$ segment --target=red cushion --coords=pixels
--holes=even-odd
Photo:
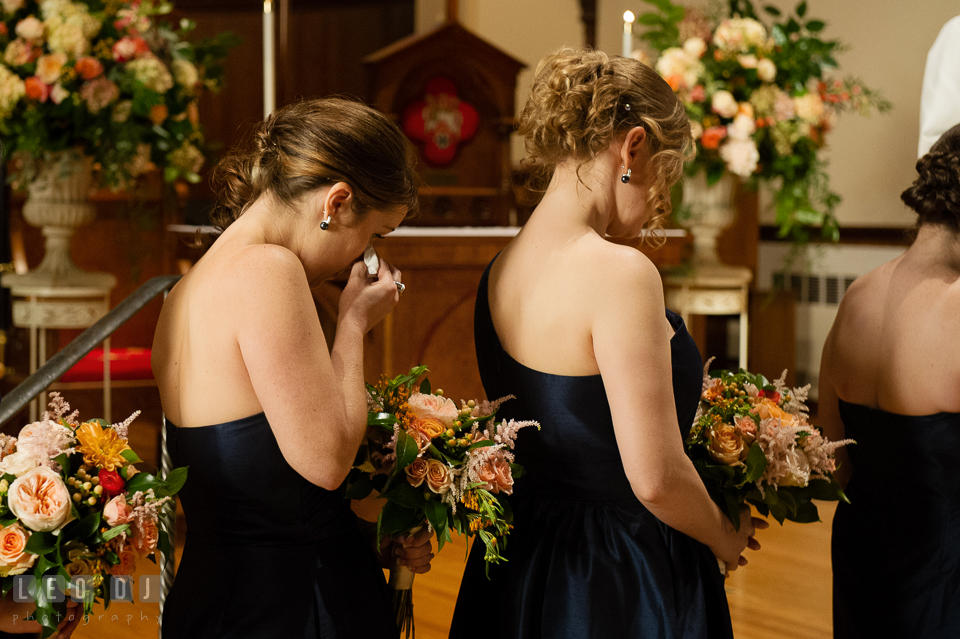
[[[146,380],[153,379],[151,367],[151,349],[130,347],[132,348],[119,348],[110,350],[110,372],[111,380]],[[104,352],[102,348],[95,348],[62,376],[61,382],[103,381],[103,372]]]

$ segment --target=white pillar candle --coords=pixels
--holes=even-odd
[[[263,72],[264,118],[269,117],[275,110],[276,93],[275,64],[274,17],[272,0],[265,0],[263,4]]]
[[[633,33],[632,29],[635,18],[634,13],[628,10],[624,12],[623,16],[624,24],[623,29],[622,52],[622,57],[630,57],[633,50]]]

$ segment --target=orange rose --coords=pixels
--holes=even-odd
[[[423,482],[426,476],[428,468],[428,462],[422,458],[418,458],[404,469],[408,477],[408,482],[415,487],[419,487]]]
[[[150,114],[150,118],[153,123],[158,126],[162,124],[167,118],[169,114],[169,111],[167,106],[163,104],[159,104],[151,106]]]
[[[433,493],[442,494],[449,490],[453,480],[453,476],[445,464],[435,459],[430,459],[427,463],[426,481],[429,488]]]
[[[784,411],[770,399],[764,398],[754,406],[754,410],[759,416],[763,420],[776,418],[780,420],[782,426],[794,426],[796,421],[795,416]]]
[[[63,68],[67,61],[67,55],[64,53],[54,53],[42,56],[37,60],[36,75],[39,78],[45,83],[49,85],[55,84],[62,74]]]
[[[720,143],[726,136],[726,127],[721,126],[707,128],[701,139],[701,143],[705,149],[715,149],[719,148]]]
[[[95,57],[86,56],[78,59],[75,65],[76,72],[85,80],[91,80],[102,74],[104,70],[102,63]]]
[[[739,464],[747,455],[749,449],[745,445],[739,429],[732,424],[721,423],[713,426],[710,430],[710,441],[707,447],[708,452],[713,459],[719,463],[731,466]]]
[[[25,552],[25,547],[30,536],[28,532],[21,527],[19,523],[14,523],[9,526],[0,529],[0,576],[5,577],[24,573],[27,569],[33,566],[37,556],[33,554]]]
[[[422,433],[430,439],[438,436],[448,428],[443,422],[436,418],[432,417],[426,418],[416,418],[411,421],[410,427]]]
[[[25,79],[25,93],[27,98],[41,102],[44,102],[49,98],[51,87],[45,83],[38,76],[33,76]]]
[[[512,472],[509,463],[503,459],[498,459],[494,462],[495,480],[495,488],[492,492],[497,493],[502,492],[505,494],[512,494],[513,483]]]

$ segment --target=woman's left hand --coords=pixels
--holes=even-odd
[[[427,573],[431,568],[431,561],[434,556],[431,539],[433,534],[426,527],[413,535],[407,534],[395,536],[386,535],[381,542],[381,557],[392,557],[401,565],[418,574]]]

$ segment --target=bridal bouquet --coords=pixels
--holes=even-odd
[[[843,491],[833,476],[836,467],[834,451],[854,440],[830,442],[808,420],[808,411],[805,405],[808,387],[789,389],[784,384],[786,373],[771,384],[763,375],[754,375],[742,369],[738,372],[718,371],[707,373],[705,368],[702,395],[695,422],[686,441],[686,449],[712,498],[726,513],[738,530],[740,525],[739,508],[744,503],[752,504],[763,516],[770,514],[782,524],[784,520],[806,523],[819,521],[818,509],[812,500],[847,501]]]
[[[37,161],[47,154],[77,149],[98,163],[103,181],[109,186],[121,186],[154,167],[161,167],[168,182],[181,178],[196,182],[203,161],[203,137],[199,126],[198,101],[203,90],[218,90],[224,74],[223,65],[228,49],[238,43],[230,33],[194,43],[186,40],[195,25],[183,19],[176,29],[161,20],[172,10],[172,3],[160,0],[3,0],[0,4],[0,130],[3,140],[2,160],[7,161],[14,152],[21,161],[16,170],[29,183]]]
[[[386,501],[377,521],[377,537],[418,531],[424,525],[435,531],[439,551],[451,539],[450,529],[467,536],[476,535],[484,544],[486,565],[504,560],[501,553],[511,526],[512,514],[504,496],[512,493],[514,479],[522,474],[522,467],[514,462],[513,448],[518,430],[528,426],[540,426],[535,421],[495,421],[495,412],[508,397],[491,402],[462,401],[460,409],[439,390],[431,392],[429,380],[417,381],[428,369],[418,365],[408,373],[392,379],[382,378],[376,386],[368,385],[368,433],[347,481],[346,498],[362,499],[376,489]],[[394,602],[399,627],[410,636],[413,626],[411,589],[414,573],[398,565],[391,568],[390,584],[395,591]]]
[[[841,42],[820,37],[826,23],[806,17],[807,1],[798,3],[795,17],[784,17],[776,6],[763,6],[773,21],[769,27],[760,21],[750,0],[732,0],[722,3],[723,10],[710,15],[697,8],[673,4],[670,0],[645,0],[658,9],[637,18],[647,29],[641,37],[657,58],[649,61],[671,86],[686,109],[696,142],[696,157],[686,168],[690,176],[704,170],[708,184],[714,184],[727,172],[756,181],[782,180],[782,185],[775,190],[776,220],[781,236],[805,241],[808,227],[821,226],[823,238],[835,240],[839,229],[832,213],[840,197],[831,191],[820,150],[839,113],[852,110],[862,115],[890,109],[890,104],[857,79],[832,77],[837,65],[834,55],[843,49]],[[648,55],[640,49],[641,60]]]
[[[139,411],[120,424],[111,425],[101,420],[78,422],[77,415],[57,393],[51,393],[50,407],[40,421],[26,425],[16,437],[0,434],[0,580],[4,597],[12,590],[18,575],[32,574],[39,586],[29,592],[36,598],[35,618],[43,627],[43,638],[53,634],[62,616],[51,597],[50,580],[77,601],[83,600],[84,614],[91,615],[94,603],[101,601],[108,606],[112,598],[111,578],[132,575],[141,559],[154,561],[157,549],[170,561],[174,551],[160,520],[160,510],[186,481],[187,468],[175,469],[164,480],[138,471],[134,465],[142,461],[129,446],[125,433]]]

